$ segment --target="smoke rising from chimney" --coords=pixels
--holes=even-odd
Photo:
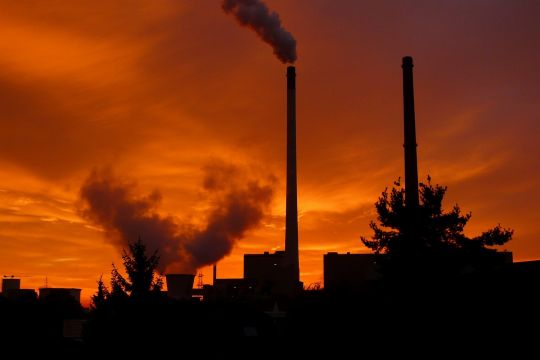
[[[155,191],[147,195],[139,196],[135,183],[122,180],[115,176],[110,169],[94,169],[81,187],[80,194],[79,212],[84,219],[103,228],[106,239],[119,248],[125,248],[128,243],[136,241],[139,236],[150,251],[158,250],[160,255],[160,272],[186,272],[193,273],[200,267],[213,264],[231,252],[236,242],[244,237],[248,231],[258,227],[269,209],[273,195],[273,177],[264,183],[251,179],[237,167],[221,163],[214,163],[205,167],[205,175],[203,183],[203,193],[207,196],[210,206],[203,226],[198,226],[190,222],[182,222],[172,216],[162,216],[157,212],[161,197],[160,193]]]
[[[256,32],[261,39],[272,46],[275,55],[284,63],[293,63],[297,60],[296,49],[296,41],[290,32],[283,28],[279,16],[276,12],[271,12],[265,4],[259,0],[223,0],[222,7],[226,14],[232,14],[241,25],[249,28]]]

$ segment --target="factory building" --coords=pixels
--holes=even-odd
[[[51,288],[47,287],[39,289],[39,297],[34,289],[20,289],[21,280],[12,276],[10,277],[4,277],[2,280],[2,295],[9,299],[18,300],[36,300],[36,299],[48,301],[61,301],[67,299],[72,299],[79,303],[80,303],[80,299],[81,289],[73,288]]]
[[[44,288],[39,288],[39,300],[48,301],[62,301],[68,299],[72,299],[80,303],[80,299],[81,289],[73,288],[51,288],[48,287]]]
[[[23,301],[32,301],[37,299],[37,295],[34,289],[20,289],[21,280],[12,276],[8,277],[4,276],[2,280],[2,295],[7,298],[12,300]]]
[[[166,274],[167,296],[172,299],[181,300],[190,299],[192,295],[195,274]]]
[[[216,279],[213,289],[214,293],[220,298],[225,299],[232,300],[250,297],[257,295],[256,289],[257,289],[256,281],[248,279],[242,278],[226,278],[222,279]]]
[[[285,295],[293,293],[296,289],[291,287],[298,282],[292,282],[290,276],[290,270],[286,251],[278,251],[272,254],[265,252],[262,254],[244,254],[244,279],[252,281],[255,285],[256,292],[260,294],[267,295],[275,294],[276,295]]]
[[[4,276],[2,280],[2,293],[5,294],[13,290],[19,290],[20,288],[21,280],[12,276],[13,277],[8,277]]]
[[[343,254],[339,254],[336,252],[331,252],[324,255],[323,259],[324,275],[324,287],[327,292],[338,292],[347,291],[352,289],[359,290],[369,282],[376,280],[380,277],[378,261],[381,255],[369,254],[353,254],[349,253]]]

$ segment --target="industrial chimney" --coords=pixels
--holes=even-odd
[[[296,155],[296,80],[295,66],[288,66],[287,69],[287,172],[286,205],[286,223],[285,246],[286,266],[290,269],[289,276],[291,276],[291,280],[295,285],[299,284],[299,263],[298,240],[298,221],[297,198],[297,178]]]
[[[403,80],[403,93],[404,115],[404,142],[405,164],[405,204],[408,209],[414,209],[418,208],[419,204],[418,177],[417,162],[417,149],[415,123],[414,96],[413,75],[413,60],[411,56],[407,56],[402,58]]]

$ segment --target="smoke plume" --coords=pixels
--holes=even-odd
[[[235,243],[244,237],[248,231],[259,226],[269,209],[273,194],[273,180],[263,183],[249,178],[236,167],[219,163],[206,166],[202,189],[210,205],[203,226],[198,226],[189,222],[182,222],[172,216],[161,216],[157,210],[162,197],[157,190],[145,196],[138,195],[136,185],[117,178],[109,169],[93,170],[80,189],[80,215],[90,222],[103,228],[106,239],[119,248],[125,248],[128,243],[135,241],[140,237],[150,251],[158,250],[160,255],[160,272],[195,272],[197,268],[215,263],[231,252]]]
[[[271,12],[265,4],[259,0],[223,0],[222,7],[226,14],[233,14],[240,24],[249,28],[256,32],[261,39],[272,46],[275,55],[284,63],[293,63],[297,60],[296,49],[296,41],[290,32],[283,28],[279,16],[276,12]]]

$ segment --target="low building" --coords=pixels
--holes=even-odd
[[[20,289],[20,286],[21,280],[12,276],[10,277],[4,277],[2,280],[2,293],[5,294],[11,290],[16,290]]]
[[[4,296],[9,299],[17,301],[33,301],[37,300],[37,294],[35,290],[33,289],[10,289],[3,292]]]
[[[302,289],[302,283],[292,283],[293,277],[290,272],[291,268],[288,265],[285,251],[278,251],[272,254],[266,251],[262,254],[244,254],[244,279],[252,282],[255,286],[255,291],[261,295],[291,295]]]
[[[10,277],[4,277],[2,280],[2,295],[7,298],[12,300],[21,301],[33,301],[37,299],[37,295],[34,289],[20,289],[21,280],[12,276]]]
[[[193,274],[166,274],[167,296],[173,299],[180,300],[189,300],[192,296],[194,279],[195,275]]]
[[[380,275],[378,269],[378,265],[377,261],[380,255],[370,254],[354,254],[348,253],[344,254],[340,254],[336,252],[331,252],[324,255],[323,261],[324,263],[324,286],[325,290],[330,292],[343,291],[358,290],[368,282],[378,279]]]
[[[225,279],[216,279],[213,286],[213,292],[215,296],[219,298],[232,299],[236,299],[248,297],[254,295],[256,290],[256,282],[252,280],[240,278],[229,278]]]
[[[80,303],[80,299],[81,289],[73,288],[39,288],[39,299],[47,301],[60,301],[72,298],[73,299]]]

